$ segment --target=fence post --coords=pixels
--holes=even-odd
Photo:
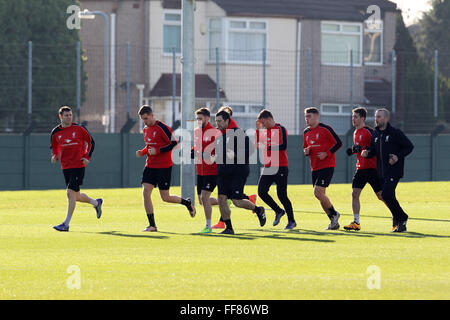
[[[438,50],[435,50],[434,55],[434,117],[436,118],[438,115],[438,76],[439,72],[438,67]]]
[[[76,87],[76,94],[77,120],[80,124],[81,122],[81,118],[80,120],[81,114],[81,45],[80,41],[78,41],[76,47],[76,69],[76,82],[77,80]]]
[[[263,48],[263,53],[262,51],[263,57],[263,107],[266,108],[266,48]]]
[[[220,107],[220,94],[219,75],[219,49],[217,46],[215,49],[215,55],[216,73],[216,109],[218,110]]]
[[[28,44],[28,124],[31,125],[32,115],[32,64],[33,46],[32,41],[29,41]]]
[[[127,42],[126,45],[126,95],[127,115],[127,119],[130,119],[130,86],[131,82],[130,77],[130,42]]]
[[[307,48],[307,106],[310,107],[312,103],[312,94],[311,71],[311,48]]]
[[[173,127],[175,123],[176,105],[176,100],[175,102],[176,96],[176,48],[174,47],[172,47],[172,127]]]
[[[350,50],[350,105],[352,109],[353,107],[353,101],[354,99],[353,94],[354,96],[353,89],[353,81],[354,83],[353,74],[353,67],[354,69],[353,60],[353,50]]]
[[[391,109],[393,114],[395,115],[396,111],[396,52],[394,49],[392,52],[392,59],[391,57],[392,63],[392,71],[391,69],[392,85],[391,83],[392,89],[391,88],[392,93],[391,102],[392,106]]]

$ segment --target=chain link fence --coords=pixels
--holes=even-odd
[[[210,49],[196,50],[195,73],[196,97],[195,108],[209,107],[213,114],[221,104],[232,106],[237,123],[244,129],[253,128],[257,114],[265,107],[273,111],[276,121],[282,123],[291,134],[301,134],[304,128],[303,109],[309,106],[320,107],[323,122],[332,125],[338,134],[345,134],[351,130],[351,108],[364,105],[369,111],[368,125],[373,125],[374,110],[384,106],[392,111],[392,122],[408,133],[431,133],[444,130],[450,120],[449,79],[439,73],[438,56],[449,53],[435,52],[433,61],[426,63],[411,52],[382,52],[381,64],[366,61],[363,52],[331,52],[315,51],[307,48],[300,51],[266,50],[240,51],[236,50]],[[75,121],[86,124],[91,132],[117,133],[122,132],[138,132],[142,126],[137,116],[137,110],[143,104],[151,104],[158,118],[176,129],[179,125],[181,114],[181,81],[182,59],[176,49],[125,45],[116,46],[113,50],[106,51],[104,46],[85,45],[67,46],[49,46],[31,42],[13,47],[15,54],[3,55],[7,44],[0,45],[0,53],[4,58],[0,64],[0,133],[48,132],[59,123],[57,111],[60,106],[69,105],[74,109]],[[104,68],[108,60],[110,68]]]

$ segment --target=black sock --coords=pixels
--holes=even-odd
[[[191,204],[191,202],[185,199],[181,198],[181,204],[187,207],[188,209]]]
[[[156,227],[154,216],[153,212],[152,214],[147,214],[148,219],[150,226],[155,227]]]
[[[330,219],[334,217],[337,213],[332,205],[331,208],[327,209],[329,210],[329,213],[327,214]]]
[[[223,218],[221,216],[219,221],[221,222],[224,222]]]
[[[252,210],[257,214],[260,214],[262,210],[261,207],[255,206],[256,207]]]
[[[224,220],[224,221],[226,225],[226,229],[233,229],[232,226],[231,219],[227,219],[229,220]]]

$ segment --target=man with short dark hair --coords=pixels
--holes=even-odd
[[[340,226],[338,222],[340,215],[334,208],[330,200],[326,194],[326,189],[330,184],[334,171],[336,165],[335,154],[342,144],[340,139],[331,127],[320,122],[319,110],[315,107],[305,108],[305,119],[307,126],[304,131],[303,153],[310,159],[312,174],[312,182],[314,189],[314,195],[319,201],[323,209],[329,218],[331,222],[326,230],[337,230]]]
[[[69,231],[69,225],[75,209],[76,202],[90,203],[96,210],[97,218],[101,218],[103,201],[101,198],[93,199],[83,193],[80,193],[80,187],[83,183],[85,172],[85,167],[89,164],[94,148],[95,144],[94,140],[88,131],[84,126],[73,122],[72,108],[64,106],[59,109],[59,116],[61,124],[54,128],[51,133],[51,148],[52,152],[51,163],[55,163],[59,159],[61,164],[67,188],[68,207],[66,219],[62,224],[52,227],[58,231]]]
[[[222,234],[234,234],[230,216],[231,214],[228,204],[227,199],[231,199],[235,206],[241,208],[254,211],[259,219],[260,226],[264,226],[266,220],[264,207],[259,207],[244,198],[243,190],[250,170],[249,165],[249,159],[250,155],[253,151],[248,137],[243,130],[235,125],[230,125],[230,114],[223,110],[216,114],[215,120],[218,128],[223,133],[215,141],[215,160],[218,166],[218,178],[217,182],[218,188],[218,201],[222,219],[226,226]]]
[[[217,113],[224,111],[228,113],[230,117],[229,118],[229,125],[231,128],[238,127],[237,122],[232,118],[233,112],[232,108],[229,106],[224,105],[226,106],[222,106],[218,109]],[[256,194],[248,195],[248,196],[244,193],[242,198],[248,200],[256,206],[257,196]],[[218,223],[211,228],[215,229],[222,229],[226,227],[222,217],[221,217]],[[230,206],[230,199],[228,199],[229,204]]]
[[[393,219],[393,223],[392,232],[407,232],[406,224],[408,219],[408,215],[404,211],[396,198],[395,191],[399,181],[403,177],[404,171],[404,160],[412,151],[415,148],[411,142],[400,129],[392,127],[389,122],[390,118],[390,113],[386,108],[380,108],[375,113],[375,121],[376,127],[372,136],[370,149],[362,151],[361,155],[366,158],[377,157],[377,170],[382,188],[382,197],[385,203],[391,212]]]
[[[135,151],[137,157],[147,156],[146,164],[143,173],[141,182],[143,189],[143,201],[149,224],[143,231],[146,232],[156,232],[157,229],[154,217],[154,210],[151,195],[154,188],[158,186],[160,193],[161,199],[165,202],[182,204],[187,208],[190,215],[194,218],[196,211],[193,203],[190,198],[184,199],[178,196],[170,194],[171,173],[173,164],[172,159],[172,150],[179,144],[172,132],[171,128],[162,122],[156,119],[150,106],[144,105],[139,109],[138,114],[145,125],[143,132],[144,138],[146,145],[143,149]]]
[[[293,212],[292,204],[287,195],[288,177],[287,137],[287,130],[281,125],[275,122],[272,114],[269,110],[265,109],[260,112],[256,121],[256,132],[255,137],[257,147],[261,149],[263,156],[264,167],[262,171],[258,184],[258,195],[275,213],[274,226],[278,225],[282,216],[286,213],[288,218],[288,223],[285,228],[288,230],[293,229],[296,225]],[[277,186],[277,195],[283,206],[284,210],[277,204],[269,194],[269,189],[274,182]]]
[[[344,226],[344,230],[353,230],[358,231],[361,229],[360,222],[360,195],[367,182],[370,184],[373,190],[379,199],[382,200],[381,193],[381,186],[378,178],[376,161],[376,157],[369,159],[361,156],[362,151],[370,147],[373,129],[365,125],[367,110],[363,107],[359,107],[352,110],[352,123],[355,128],[353,136],[353,146],[347,149],[347,155],[350,156],[356,154],[357,156],[356,171],[353,178],[352,185],[352,199],[353,221],[348,225]]]

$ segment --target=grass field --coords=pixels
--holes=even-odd
[[[290,186],[288,190],[294,207],[298,228],[290,232],[284,231],[285,216],[278,227],[272,227],[274,213],[266,209],[267,225],[261,228],[256,217],[247,211],[232,207],[232,219],[236,235],[224,236],[217,234],[203,235],[195,234],[204,227],[203,209],[197,206],[197,215],[193,220],[183,206],[162,203],[157,192],[153,195],[158,233],[141,233],[142,229],[148,224],[143,208],[140,189],[109,189],[83,190],[93,197],[104,197],[103,217],[98,221],[91,206],[78,203],[68,234],[57,232],[51,227],[64,221],[66,208],[65,190],[0,192],[0,299],[279,299],[450,299],[450,182],[423,182],[419,183],[400,183],[397,194],[401,204],[409,215],[408,232],[403,234],[390,234],[391,221],[389,212],[368,187],[362,192],[361,232],[346,232],[342,227],[351,221],[351,186],[347,184],[331,184],[328,193],[336,208],[341,214],[341,230],[324,231],[329,222],[312,194],[310,185]],[[218,207],[213,207],[213,223],[220,217]],[[246,186],[246,194],[256,193],[256,186]],[[178,195],[181,189],[173,187],[170,192]],[[373,267],[378,273],[372,274]]]

